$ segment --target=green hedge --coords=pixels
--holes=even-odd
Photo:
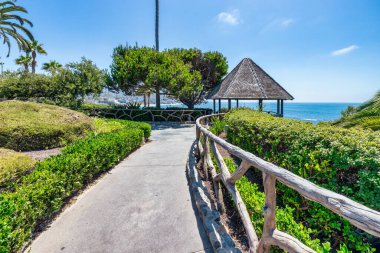
[[[99,174],[109,169],[116,164],[128,154],[139,147],[144,136],[144,132],[138,128],[134,129],[122,128],[122,129],[105,133],[101,133],[75,142],[64,149],[61,155],[55,156],[38,163],[34,171],[30,174],[24,177],[21,184],[17,186],[14,192],[6,193],[0,195],[0,252],[16,252],[27,241],[31,238],[33,231],[37,228],[38,224],[49,219],[53,214],[60,210],[66,199],[71,196]]]
[[[4,190],[9,190],[12,186],[14,182],[18,180],[21,176],[26,174],[31,171],[36,163],[34,159],[24,154],[16,152],[11,150],[0,148],[0,192]]]
[[[229,125],[227,135],[230,142],[265,159],[289,170],[321,186],[342,194],[371,208],[380,210],[380,133],[363,130],[350,130],[328,126],[318,126],[299,121],[274,117],[247,109],[233,110],[225,116],[225,122]],[[294,211],[294,217],[312,230],[311,236],[324,241],[330,241],[335,248],[343,244],[347,245],[349,249],[369,253],[378,240],[358,230],[346,221],[320,205],[306,200],[293,190],[279,184],[278,191],[278,203],[282,208],[291,207]]]

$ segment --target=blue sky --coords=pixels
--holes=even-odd
[[[182,47],[186,48],[195,47],[205,50],[216,50],[222,52],[228,59],[230,70],[245,57],[250,57],[291,93],[298,102],[361,102],[370,98],[380,87],[380,14],[380,1],[358,0],[271,0],[267,1],[245,0],[194,0],[188,1],[160,0],[160,48]],[[54,59],[62,63],[79,60],[83,56],[90,58],[101,68],[106,68],[110,65],[112,49],[119,44],[126,43],[154,46],[154,1],[138,0],[18,0],[18,4],[25,6],[29,11],[28,18],[34,22],[33,32],[37,40],[44,44],[48,54],[37,59],[40,64],[49,60]],[[15,46],[10,57],[6,59],[6,48],[2,46],[1,57],[5,64],[5,69],[15,69],[14,60],[20,54]]]

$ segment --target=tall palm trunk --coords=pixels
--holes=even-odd
[[[35,74],[36,68],[36,63],[37,65],[36,58],[37,54],[34,50],[32,53],[32,60],[33,58],[32,63],[32,73]]]
[[[156,5],[155,22],[155,34],[156,50],[158,53],[159,49],[159,0],[157,0],[155,1]],[[156,107],[159,108],[161,107],[160,98],[160,87],[159,83],[156,83],[155,87],[156,91]]]
[[[155,1],[156,5],[155,22],[155,36],[156,50],[159,51],[159,0],[157,0]]]

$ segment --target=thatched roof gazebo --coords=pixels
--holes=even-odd
[[[225,77],[221,83],[217,86],[207,95],[206,99],[213,99],[214,105],[214,113],[216,109],[215,101],[219,100],[219,113],[221,109],[221,100],[228,100],[228,108],[231,109],[231,100],[236,100],[237,108],[239,105],[239,100],[259,100],[259,110],[263,110],[263,100],[277,100],[277,116],[283,116],[284,110],[283,111],[284,104],[284,100],[293,100],[294,98],[279,84],[262,69],[249,58],[245,58]]]

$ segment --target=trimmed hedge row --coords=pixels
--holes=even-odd
[[[18,180],[22,176],[26,174],[32,170],[36,162],[34,159],[24,154],[16,152],[11,150],[0,148],[0,192],[11,189],[14,182]]]
[[[228,126],[228,141],[267,160],[287,169],[300,176],[316,184],[349,197],[371,208],[380,210],[380,133],[366,130],[351,130],[328,126],[318,126],[299,121],[274,117],[246,109],[239,109],[231,112],[226,115],[224,120]],[[294,217],[312,230],[312,237],[318,238],[322,241],[330,241],[334,249],[344,244],[351,250],[366,252],[374,251],[374,246],[379,243],[378,239],[359,231],[347,221],[318,204],[307,200],[291,189],[279,184],[278,189],[278,204],[283,207],[290,206],[294,211]]]
[[[138,128],[134,129],[123,128],[119,130],[91,136],[85,139],[77,141],[67,147],[63,151],[61,155],[55,156],[38,163],[34,171],[30,174],[22,178],[22,183],[16,187],[15,191],[0,195],[0,252],[15,252],[21,248],[25,242],[31,238],[34,231],[39,224],[47,220],[55,213],[60,210],[66,199],[71,196],[98,175],[107,170],[116,164],[128,154],[141,145],[142,138],[144,137],[144,132]]]

